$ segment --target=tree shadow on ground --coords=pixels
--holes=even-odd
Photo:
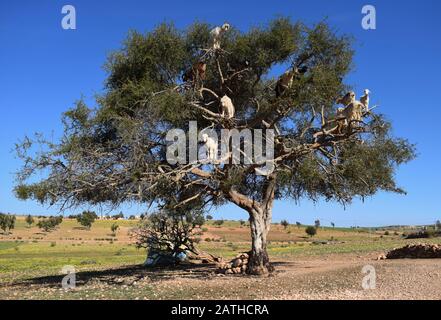
[[[76,272],[76,286],[80,287],[85,285],[98,283],[112,285],[131,285],[135,282],[143,281],[154,282],[177,278],[198,279],[208,280],[218,278],[220,275],[216,264],[194,264],[190,263],[173,266],[149,268],[141,265],[133,265],[116,268],[101,270],[93,270]],[[10,286],[25,286],[34,285],[48,287],[61,287],[62,278],[66,275],[54,275],[25,279],[7,285]],[[284,272],[276,268],[285,265],[290,265],[290,262],[273,262],[276,271],[273,275]],[[230,275],[227,277],[253,277],[246,275]]]

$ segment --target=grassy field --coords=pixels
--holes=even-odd
[[[0,235],[0,298],[17,298],[17,294],[22,298],[109,298],[113,299],[126,298],[191,298],[193,294],[191,286],[182,292],[178,289],[174,292],[154,291],[160,286],[152,284],[151,280],[156,275],[150,271],[146,274],[144,268],[139,267],[145,259],[145,251],[136,248],[129,234],[130,229],[136,225],[137,221],[122,220],[114,221],[100,220],[96,221],[90,230],[80,227],[75,220],[65,219],[58,229],[49,233],[42,232],[35,226],[27,227],[23,217],[18,217],[15,230],[10,235]],[[388,235],[382,230],[333,228],[320,228],[317,235],[311,239],[306,235],[303,227],[291,226],[284,228],[280,225],[273,225],[269,237],[269,253],[272,260],[281,263],[302,260],[326,259],[333,256],[337,257],[368,255],[374,256],[378,253],[413,241],[402,239],[402,229],[388,230]],[[248,251],[250,246],[249,229],[245,226],[241,227],[238,222],[226,221],[220,228],[210,223],[204,226],[199,248],[203,250],[227,259],[233,257],[239,252]],[[85,286],[81,289],[68,292],[60,291],[61,269],[67,265],[72,265],[83,277]],[[117,286],[108,283],[119,275],[132,276],[140,273],[150,281],[141,288],[130,286]],[[193,272],[176,270],[157,271],[159,276],[187,279]],[[115,221],[121,229],[114,235],[110,232],[110,227]],[[213,268],[205,269],[200,272],[209,278],[214,275]],[[91,285],[93,278],[108,279],[99,285]],[[437,242],[436,238],[424,242]],[[113,274],[109,274],[107,270],[114,270]]]

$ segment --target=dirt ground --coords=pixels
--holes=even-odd
[[[277,271],[269,277],[235,276],[226,276],[218,274],[214,266],[208,265],[185,266],[178,269],[160,269],[150,270],[137,266],[81,272],[77,274],[77,287],[68,291],[60,288],[61,276],[47,276],[0,285],[0,296],[4,299],[178,299],[309,299],[411,299],[441,299],[441,260],[389,260],[375,261],[375,255],[357,256],[352,254],[344,255],[334,255],[299,259],[295,261],[274,261]],[[362,282],[366,275],[361,272],[365,265],[373,265],[376,275],[375,289],[363,289]]]
[[[268,252],[277,272],[268,277],[260,277],[220,274],[215,265],[185,265],[178,268],[148,269],[141,266],[145,258],[145,252],[135,248],[128,232],[137,221],[117,221],[121,228],[116,235],[111,234],[110,227],[115,221],[97,221],[90,230],[80,227],[76,221],[65,219],[58,229],[50,233],[41,232],[35,225],[27,228],[23,217],[19,217],[13,233],[0,236],[0,299],[177,299],[356,299],[441,299],[441,260],[377,260],[378,254],[419,240],[405,240],[401,233],[410,231],[402,228],[383,229],[321,228],[314,238],[307,237],[303,227],[273,225],[269,235]],[[208,223],[202,230],[201,241],[198,245],[201,249],[229,260],[238,253],[249,250],[250,244],[249,228],[240,226],[238,222],[227,221],[220,228]],[[60,287],[63,276],[61,269],[67,265],[74,266],[76,271],[76,288],[67,290]],[[362,285],[367,276],[372,277],[375,272],[375,288],[364,289]],[[439,238],[424,239],[425,242],[440,243]],[[368,274],[362,272],[365,266],[372,266]]]

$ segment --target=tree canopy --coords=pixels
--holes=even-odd
[[[111,54],[105,66],[108,73],[105,90],[97,99],[97,107],[91,108],[81,100],[63,115],[64,134],[58,142],[48,141],[41,136],[26,139],[16,147],[25,164],[18,174],[16,193],[20,199],[34,199],[42,203],[61,204],[63,208],[85,204],[107,204],[115,207],[128,201],[176,208],[184,204],[199,209],[231,202],[250,212],[253,240],[256,235],[253,217],[271,218],[270,210],[275,199],[297,199],[305,197],[314,201],[322,198],[348,204],[356,197],[372,196],[380,190],[404,193],[394,180],[396,168],[414,157],[414,146],[405,139],[393,137],[390,125],[383,115],[365,112],[362,126],[336,134],[328,131],[337,112],[336,100],[351,88],[343,81],[352,68],[353,51],[350,37],[337,34],[325,22],[310,26],[284,18],[278,18],[263,26],[253,28],[245,32],[232,27],[222,36],[222,50],[210,51],[210,24],[195,23],[182,32],[172,24],[161,24],[154,30],[145,34],[131,31],[121,49]],[[179,128],[188,133],[190,121],[197,121],[198,128],[229,129],[275,129],[274,159],[275,169],[271,176],[256,175],[256,164],[218,165],[169,163],[166,158],[167,143],[166,135],[169,130]],[[274,73],[284,67],[308,70],[296,79],[283,95],[276,97]],[[206,64],[206,73],[203,80],[190,83],[181,81],[183,74],[201,60]],[[219,116],[220,98],[227,94],[234,103],[236,113],[233,120]],[[31,177],[40,172],[48,173],[46,177],[35,182]],[[35,153],[34,143],[44,146]]]

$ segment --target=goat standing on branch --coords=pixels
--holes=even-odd
[[[293,82],[295,78],[297,78],[305,73],[306,73],[307,69],[306,67],[298,68],[296,67],[292,69],[287,71],[283,74],[281,75],[276,84],[275,90],[276,94],[276,97],[280,97],[286,90],[292,87]]]
[[[182,79],[185,82],[190,82],[194,85],[199,80],[205,80],[206,76],[206,67],[207,67],[206,63],[202,62],[198,62],[194,64],[193,64],[191,68],[184,72]]]
[[[234,118],[235,112],[235,108],[232,102],[231,98],[230,98],[226,95],[225,95],[221,98],[220,102],[221,106],[221,115],[223,118],[230,119]]]
[[[213,50],[220,50],[221,48],[221,39],[224,33],[228,31],[230,29],[230,25],[228,23],[224,23],[221,27],[219,26],[216,27],[210,31],[210,32],[212,47]]]

